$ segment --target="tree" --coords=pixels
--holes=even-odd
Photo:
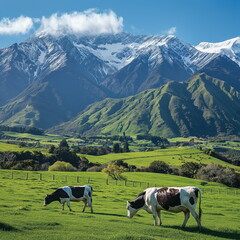
[[[130,152],[129,147],[129,143],[126,141],[125,140],[123,148],[123,152]]]
[[[107,167],[102,170],[104,172],[110,177],[115,180],[121,180],[126,179],[126,178],[122,176],[122,173],[126,171],[126,170],[123,166],[119,166],[113,163],[109,163]]]
[[[191,178],[195,178],[194,177],[197,172],[202,166],[201,164],[194,162],[187,162],[183,164],[180,168],[180,174],[183,176]]]
[[[235,172],[234,169],[233,169],[216,164],[210,164],[208,165],[203,167],[197,172],[196,177],[203,180],[216,182],[225,184],[226,185],[232,187],[240,187],[240,174]]]
[[[63,150],[69,151],[70,149],[68,144],[66,140],[64,138],[59,144],[59,149],[65,149]]]
[[[154,161],[150,164],[149,169],[150,172],[163,173],[171,173],[171,169],[169,165],[166,163],[162,161]]]
[[[54,153],[54,152],[56,148],[54,145],[51,145],[48,150],[48,153],[52,153],[50,154]]]
[[[116,153],[120,153],[121,151],[121,149],[119,143],[114,143],[113,146],[113,152]]]

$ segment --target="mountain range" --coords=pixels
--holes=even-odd
[[[171,35],[164,36],[134,35],[123,33],[112,35],[84,36],[66,35],[56,37],[42,32],[33,36],[24,42],[0,50],[0,124],[24,126],[33,126],[45,129],[51,128],[55,131],[72,132],[84,134],[109,133],[120,133],[128,130],[130,134],[141,132],[162,135],[176,136],[199,135],[238,134],[235,128],[239,126],[230,121],[234,119],[231,114],[240,110],[227,113],[222,109],[223,114],[214,114],[215,108],[219,109],[226,105],[214,99],[229,90],[228,96],[235,96],[234,101],[240,90],[240,38],[231,39],[221,43],[201,43],[197,46],[190,45]],[[164,107],[163,102],[168,100],[172,103],[162,91],[173,88],[170,92],[179,96],[179,102],[185,106],[186,111],[180,108],[165,107],[169,114],[165,117],[157,114],[161,127],[156,127],[152,121],[152,110],[143,116],[139,113],[145,111],[136,111],[137,106],[133,106],[132,98],[140,98],[145,99],[145,95],[158,96],[154,91],[161,92],[166,97],[153,100],[160,104],[158,108]],[[101,109],[105,112],[107,106],[112,109],[111,105],[124,107],[129,113],[124,112],[125,119],[129,120],[127,129],[122,118],[118,120],[125,126],[110,129],[111,114],[103,117],[110,124],[107,130],[88,122],[91,116],[83,118],[89,110],[95,116],[95,108]],[[203,79],[213,84],[219,81],[218,86],[213,88],[215,92],[204,90],[209,99],[213,98],[217,105],[208,104],[204,101],[204,106],[195,105],[201,100],[194,100],[193,93],[189,92],[187,85],[191,83],[194,79],[202,79],[198,81],[199,86],[207,85],[202,83]],[[189,124],[196,127],[196,132],[189,128],[177,123],[173,117],[179,111],[178,120],[185,123],[187,115]],[[65,129],[72,127],[70,131],[64,131],[62,122],[73,120]],[[205,119],[206,109],[218,118]],[[131,113],[135,121],[126,118]],[[82,126],[76,128],[78,119]],[[174,128],[168,126],[174,126],[167,121],[175,122]],[[205,133],[206,129],[209,129],[209,134]],[[198,120],[201,128],[197,127]],[[100,123],[103,119],[97,118]],[[201,110],[194,112],[196,108]],[[136,130],[142,126],[142,130]],[[239,104],[235,104],[236,109]],[[221,118],[224,123],[220,123]]]

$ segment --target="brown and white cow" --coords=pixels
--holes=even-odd
[[[149,213],[153,214],[154,221],[154,225],[161,225],[162,223],[160,215],[161,210],[169,211],[174,213],[183,212],[185,216],[184,221],[181,227],[185,227],[191,213],[195,219],[197,223],[200,231],[201,229],[201,212],[202,214],[201,205],[201,192],[199,188],[195,187],[191,187],[173,187],[153,188],[149,188],[140,193],[135,200],[127,202],[128,217],[131,218],[141,209],[145,210]],[[199,196],[199,216],[195,211],[198,198]],[[159,221],[157,222],[157,216]]]
[[[54,201],[59,201],[62,205],[62,210],[64,210],[64,205],[66,202],[68,207],[71,212],[72,210],[70,206],[70,201],[77,202],[82,201],[84,202],[84,206],[82,212],[84,212],[87,205],[91,208],[91,212],[93,213],[92,202],[92,192],[93,190],[91,186],[85,185],[83,186],[66,186],[58,188],[58,189],[51,194],[47,194],[45,198],[43,206],[44,205],[45,206],[49,204]]]

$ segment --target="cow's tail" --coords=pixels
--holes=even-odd
[[[202,193],[200,189],[199,190],[199,220],[201,223],[202,212],[201,203],[202,197]]]

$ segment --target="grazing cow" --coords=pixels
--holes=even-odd
[[[84,212],[87,204],[88,202],[88,206],[91,208],[91,212],[93,213],[92,202],[92,192],[93,190],[91,186],[86,185],[82,186],[67,186],[59,188],[51,194],[47,194],[43,205],[45,206],[49,204],[54,201],[59,201],[62,205],[62,210],[64,210],[64,205],[66,201],[68,207],[71,212],[72,210],[70,206],[70,201],[77,202],[82,201],[84,202],[84,206],[82,212]]]
[[[181,227],[185,227],[191,213],[195,219],[197,223],[200,231],[201,229],[201,212],[202,214],[201,205],[201,192],[199,188],[195,187],[164,187],[162,188],[149,188],[140,193],[135,200],[127,202],[128,217],[131,218],[141,209],[145,210],[149,213],[153,214],[154,221],[154,225],[159,225],[163,224],[162,223],[160,215],[160,211],[163,210],[176,213],[183,212],[185,216],[184,221]],[[198,198],[199,195],[199,216],[195,210]],[[157,224],[157,216],[159,221]]]

